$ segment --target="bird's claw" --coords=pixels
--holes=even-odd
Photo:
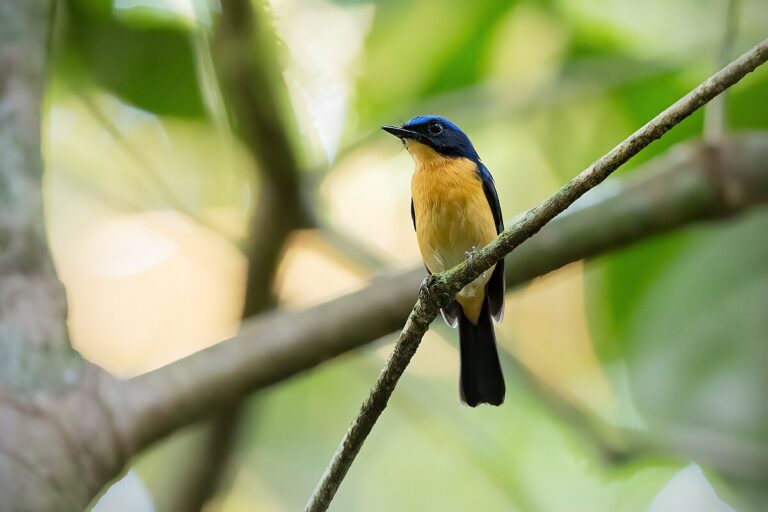
[[[431,274],[424,278],[424,279],[420,285],[419,290],[419,296],[425,298],[423,299],[428,300],[431,294],[430,289],[430,285],[432,284],[433,276]]]
[[[477,249],[474,245],[470,251],[465,251],[465,257],[467,258],[470,271],[474,273],[474,264],[476,255],[477,253]]]

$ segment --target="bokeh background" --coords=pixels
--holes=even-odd
[[[509,388],[504,407],[472,410],[458,405],[455,333],[435,323],[338,494],[334,511],[616,511],[713,510],[764,510],[768,505],[767,475],[722,471],[670,449],[651,449],[655,434],[766,456],[768,440],[768,213],[762,211],[721,223],[690,227],[587,262],[578,262],[508,293],[506,317],[497,330]],[[417,265],[419,257],[409,215],[410,158],[400,145],[377,127],[429,112],[445,115],[467,131],[495,177],[502,207],[508,220],[538,202],[716,69],[727,18],[726,0],[574,0],[508,1],[267,0],[270,48],[279,65],[286,101],[281,107],[302,169],[303,186],[324,228],[294,233],[281,261],[276,286],[282,307],[304,307],[358,288],[378,274]],[[65,0],[58,4],[45,118],[46,208],[55,261],[68,291],[72,341],[84,356],[117,375],[131,376],[156,368],[229,337],[239,328],[245,283],[247,226],[258,188],[251,158],[232,128],[218,84],[210,41],[220,8],[216,0]],[[205,505],[205,511],[299,511],[393,346],[388,338],[262,392],[248,402],[220,488]],[[94,508],[103,511],[173,511],[187,468],[201,462],[205,427],[192,427],[146,453]],[[759,70],[731,91],[726,105],[730,130],[768,129],[768,74]],[[736,1],[732,57],[766,36],[768,4],[762,0]],[[633,160],[619,175],[702,133],[703,115],[698,112]],[[638,432],[638,441],[617,455],[606,450],[618,431]],[[531,382],[552,391],[544,396]]]

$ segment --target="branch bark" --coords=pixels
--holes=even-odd
[[[46,239],[42,194],[42,160],[40,152],[40,106],[45,84],[50,26],[53,14],[53,3],[49,0],[29,0],[24,2],[0,2],[0,276],[0,445],[0,493],[4,510],[81,510],[110,477],[121,469],[127,459],[119,456],[106,410],[95,401],[87,404],[87,396],[77,404],[70,399],[95,373],[70,347],[66,321],[67,310],[64,289],[57,277]],[[68,412],[81,423],[75,429],[74,418],[68,422],[58,414],[65,402],[72,408]],[[81,452],[79,442],[89,438]]]
[[[620,166],[709,101],[768,60],[768,40],[764,40],[672,105],[570,181],[552,196],[533,209],[499,235],[497,239],[478,253],[472,266],[465,262],[443,273],[431,276],[428,285],[420,295],[401,333],[394,350],[371,392],[353,421],[311,497],[305,510],[309,512],[318,512],[326,510],[365,440],[383,411],[398,381],[414,354],[422,338],[441,307],[447,305],[462,288],[537,232],[589,190],[599,184]]]
[[[48,29],[53,9],[50,0],[31,0],[27,2],[1,2],[0,8],[0,276],[0,359],[0,385],[19,389],[60,387],[77,380],[79,365],[78,359],[70,347],[66,326],[66,304],[64,290],[56,275],[46,238],[42,200],[42,162],[40,152],[40,105],[46,77]]]

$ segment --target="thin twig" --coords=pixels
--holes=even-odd
[[[205,508],[205,504],[217,493],[221,491],[222,484],[229,475],[232,456],[240,440],[240,429],[248,410],[241,405],[227,408],[204,426],[200,436],[194,436],[190,443],[195,443],[194,455],[189,464],[177,466],[172,475],[176,483],[167,493],[164,499],[170,504],[167,509],[176,512],[199,512]]]
[[[436,316],[440,307],[445,305],[465,286],[538,231],[586,192],[600,183],[619,167],[713,98],[768,60],[768,38],[757,45],[673,104],[586,169],[546,200],[527,212],[522,218],[507,229],[493,242],[478,253],[471,267],[465,262],[443,273],[435,275],[417,301],[402,331],[392,354],[374,386],[348,430],[306,506],[305,512],[318,512],[326,510],[365,440],[383,411],[398,381],[417,349],[423,336]]]

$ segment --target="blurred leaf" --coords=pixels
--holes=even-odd
[[[474,2],[461,2],[457,0],[436,4],[430,1],[422,1],[380,3],[367,44],[367,54],[358,87],[358,107],[362,116],[367,120],[391,118],[393,111],[403,115],[411,115],[408,104],[431,95],[469,85],[481,78],[484,59],[494,32],[493,28],[514,3],[485,0]]]
[[[714,68],[704,69],[697,73],[687,75],[678,71],[633,82],[618,88],[615,92],[633,130],[645,124],[667,107],[682,97],[706,78],[707,74],[714,72]],[[703,123],[703,110],[700,110],[676,126],[672,131],[640,153],[632,162],[633,168],[665,152],[674,145],[691,138],[700,136]]]
[[[602,311],[607,322],[593,322],[596,341],[600,354],[609,358],[621,356],[625,360],[633,399],[652,433],[689,433],[677,438],[690,452],[725,454],[722,463],[731,471],[745,475],[768,463],[768,404],[757,390],[768,388],[768,345],[768,238],[768,213],[762,212],[742,219],[647,243],[600,261],[593,269],[598,276],[591,291],[593,311]],[[695,440],[703,435],[707,443]]]
[[[742,129],[768,128],[768,91],[768,73],[764,70],[745,78],[738,89],[728,93],[728,118],[729,126],[735,130]]]
[[[690,248],[686,234],[674,234],[665,236],[599,260],[593,263],[587,275],[590,283],[586,290],[591,305],[588,309],[595,338],[596,352],[604,362],[627,357],[626,334],[636,309],[659,274],[681,253]]]
[[[627,338],[630,359],[630,372],[636,381],[635,389],[639,408],[661,420],[726,431],[736,435],[754,437],[756,441],[768,442],[768,402],[750,390],[765,389],[768,384],[768,374],[765,370],[768,353],[768,269],[768,215],[764,212],[703,233],[691,239],[690,247],[653,276],[653,282],[628,323]]]
[[[76,88],[93,81],[107,88],[126,101],[140,108],[164,115],[189,116],[201,116],[204,110],[197,79],[195,59],[189,27],[169,21],[167,17],[152,16],[151,11],[143,10],[130,16],[118,17],[111,0],[66,0],[66,11],[62,52],[57,68]]]

